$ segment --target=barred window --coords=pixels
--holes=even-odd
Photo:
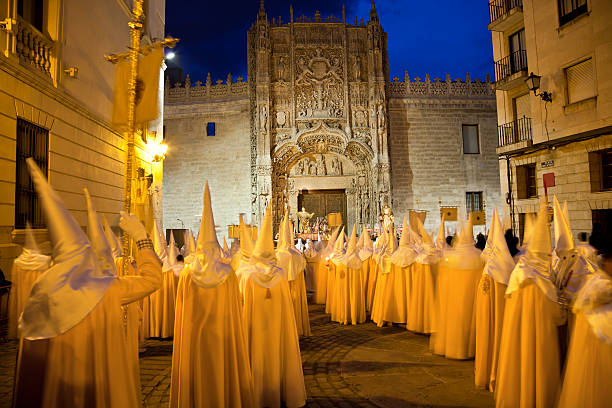
[[[468,213],[475,212],[483,211],[482,192],[466,192],[466,209]]]
[[[28,220],[34,228],[45,228],[40,201],[33,184],[26,163],[26,159],[30,157],[34,160],[44,174],[47,175],[48,169],[48,157],[49,135],[48,130],[18,117],[17,123],[16,158],[15,214],[15,229],[24,229]]]

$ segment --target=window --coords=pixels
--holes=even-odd
[[[517,178],[517,193],[518,199],[522,199],[535,198],[539,195],[537,194],[536,171],[536,164],[528,164],[530,165],[516,166]]]
[[[43,0],[17,0],[17,14],[41,32],[43,31]]]
[[[590,172],[591,192],[597,192],[612,190],[612,149],[605,150],[599,151],[589,153],[589,166]]]
[[[592,245],[599,249],[606,245],[605,237],[609,236],[609,234],[612,234],[612,209],[601,209],[599,210],[591,210],[592,216],[592,232],[590,240]]]
[[[558,0],[559,18],[560,25],[563,25],[571,21],[581,15],[587,13],[587,0]]]
[[[466,192],[466,209],[468,213],[482,211],[483,209],[482,192]]]
[[[569,104],[590,98],[595,96],[595,90],[594,75],[592,59],[590,58],[586,60],[565,69],[567,88],[567,96]]]
[[[215,136],[215,122],[208,122],[207,125],[207,136]]]
[[[30,177],[25,160],[31,156],[46,176],[48,167],[48,153],[49,135],[48,130],[22,119],[17,118],[16,168],[15,211],[15,228],[20,229],[24,229],[28,220],[34,228],[45,228],[40,201]]]
[[[480,154],[479,146],[479,142],[478,125],[462,125],[463,146],[463,150],[464,154]]]
[[[526,51],[525,40],[525,32],[523,28],[515,33],[509,36],[509,41],[510,73],[513,74],[527,69]]]

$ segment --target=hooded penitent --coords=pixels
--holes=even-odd
[[[217,239],[208,183],[205,185],[201,225],[193,261],[186,268],[180,279],[177,294],[172,361],[172,366],[170,407],[230,407],[234,408],[254,406],[252,376],[249,361],[249,355],[242,320],[240,298],[237,279],[231,271],[231,267],[221,260],[221,248]]]
[[[338,236],[334,243],[333,250],[330,256],[330,261],[337,265],[341,262],[345,252],[344,244],[345,242],[345,238],[344,227],[342,227]]]
[[[276,248],[277,265],[284,270],[285,275],[289,282],[289,286],[292,298],[298,334],[307,336],[311,335],[309,320],[305,278],[306,260],[299,250],[293,245],[293,234],[287,213],[285,213],[285,217],[281,223],[279,230],[279,242],[277,250]]]
[[[547,219],[548,217],[546,203],[542,202],[536,221],[530,233],[529,231],[527,249],[524,255],[520,258],[512,272],[508,285],[507,294],[511,294],[524,284],[522,283],[528,279],[533,281],[548,298],[555,303],[558,299],[557,294],[557,289],[553,283],[551,275],[552,247],[550,235],[550,230]]]
[[[285,278],[283,270],[277,266],[273,237],[271,210],[268,206],[257,240],[247,263],[243,262],[240,265],[237,274],[241,280],[251,279],[260,286],[266,288],[270,288],[276,286],[281,279]],[[241,250],[247,251],[248,247],[241,243]],[[241,289],[244,284],[241,281]],[[245,239],[245,243],[250,240]]]
[[[496,208],[493,213],[492,219],[486,246],[481,255],[486,254],[485,266],[483,272],[487,274],[497,282],[507,285],[515,263],[509,251],[504,235],[502,226]]]
[[[486,388],[493,392],[497,381],[497,370],[505,304],[505,296],[506,286],[514,265],[514,261],[508,249],[497,210],[494,209],[486,245],[481,255],[486,261],[476,297],[476,340],[475,363],[475,383],[478,388]]]
[[[435,244],[437,248],[441,250],[445,250],[449,248],[449,247],[446,241],[445,226],[445,214],[443,213],[441,217],[441,220],[438,233],[436,237],[436,239]]]
[[[244,299],[243,319],[250,355],[255,398],[255,406],[279,407],[284,402],[287,407],[296,407],[304,405],[306,397],[294,310],[288,282],[284,277],[282,271],[276,264],[273,238],[271,208],[268,207],[262,223],[259,235],[249,262],[241,264],[238,273],[241,278],[241,286]]]
[[[392,253],[390,261],[397,266],[401,268],[405,268],[409,266],[414,263],[418,255],[414,248],[414,245],[412,245],[412,233],[411,229],[408,225],[406,216],[403,220],[402,232],[400,240],[398,249]]]
[[[165,239],[162,234],[160,230],[156,219],[153,220],[152,230],[150,234],[151,239],[152,239],[155,251],[161,261],[163,262],[166,261],[168,248]]]
[[[190,274],[192,279],[195,284],[202,288],[213,288],[223,283],[227,278],[231,271],[231,266],[222,260],[222,249],[219,244],[216,233],[208,182],[206,182],[204,191],[202,216],[200,228],[196,246],[196,258],[193,264],[188,265]]]
[[[557,291],[551,280],[551,243],[546,202],[543,200],[527,248],[527,252],[520,258],[511,275],[506,295],[504,318],[500,348],[495,397],[497,406],[555,406],[559,390],[561,369],[558,330],[558,325],[562,324],[561,309],[557,302]]]
[[[103,268],[112,270],[116,275],[117,273],[115,266],[114,258],[112,254],[111,247],[107,240],[102,226],[100,225],[98,215],[93,205],[91,198],[87,189],[85,187],[84,191],[86,199],[88,212],[88,233],[90,242],[93,249],[96,254],[99,263]]]
[[[32,230],[28,221],[26,226],[25,235],[25,244],[21,254],[14,260],[11,274],[12,282],[11,291],[9,299],[9,319],[8,334],[10,338],[18,338],[17,326],[19,317],[22,313],[31,291],[32,287],[40,275],[46,271],[49,267],[51,257],[41,254],[34,238]]]
[[[315,304],[325,304],[327,296],[327,284],[328,278],[329,258],[332,252],[334,243],[339,231],[339,227],[337,227],[331,234],[327,243],[327,245],[319,250],[317,262],[315,264],[314,289],[315,292],[314,297]],[[324,242],[320,241],[318,245],[322,246]]]
[[[555,195],[553,198],[554,218],[555,251],[556,257],[553,267],[553,280],[558,289],[564,292],[564,296],[568,296],[572,301],[589,276],[595,271],[595,267],[586,258],[580,254],[575,245],[572,233],[567,216],[567,208],[565,204],[563,212]]]
[[[98,304],[106,291],[115,279],[114,268],[102,265],[97,262],[97,256],[87,238],[56,193],[47,182],[46,178],[31,158],[27,162],[31,176],[39,195],[53,246],[53,258],[55,263],[34,285],[19,322],[19,327],[23,336],[27,339],[38,339],[54,337],[64,333],[82,321]]]
[[[344,256],[341,261],[343,265],[350,269],[361,269],[363,262],[359,256],[358,252],[355,226],[353,226],[352,232]]]
[[[434,243],[432,238],[427,232],[422,222],[419,217],[416,222],[418,229],[418,233],[420,236],[420,244],[418,247],[418,255],[415,261],[421,264],[435,264],[439,262],[442,255],[442,250]]]
[[[364,261],[372,256],[374,249],[373,243],[366,228],[364,225],[360,239],[360,245],[358,245],[358,254],[361,260]]]

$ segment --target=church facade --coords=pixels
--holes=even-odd
[[[374,228],[382,208],[388,204],[398,219],[411,209],[428,211],[426,224],[430,229],[439,223],[439,206],[462,206],[491,213],[493,207],[500,204],[495,96],[489,80],[447,79],[390,78],[386,35],[374,6],[367,22],[346,23],[344,12],[341,18],[320,16],[295,18],[291,9],[289,23],[268,19],[262,5],[253,26],[248,31],[248,78],[219,80],[214,85],[209,75],[206,82],[166,84],[164,122],[166,140],[170,148],[164,166],[164,228],[197,228],[204,179],[210,182],[217,221],[223,235],[227,234],[226,225],[237,223],[239,212],[256,224],[270,204],[277,224],[287,207],[293,215],[302,208],[320,218],[331,212],[341,212],[344,225]]]

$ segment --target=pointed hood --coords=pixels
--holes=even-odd
[[[152,227],[151,236],[153,243],[155,251],[161,261],[164,262],[167,257],[167,247],[166,243],[165,238],[164,239],[160,230],[156,219],[154,219]]]
[[[226,238],[224,235],[223,242],[223,251],[226,256],[229,256],[230,252],[230,250],[226,240]]]
[[[364,261],[369,258],[373,255],[374,249],[373,243],[366,228],[364,225],[360,239],[359,252],[359,256],[362,261]]]
[[[275,264],[275,251],[274,246],[272,225],[271,206],[268,205],[264,218],[259,235],[258,236],[253,250],[252,257],[256,258],[260,261]]]
[[[111,247],[111,251],[115,259],[119,258],[123,256],[122,250],[122,246],[119,240],[112,230],[105,216],[103,214],[103,222],[104,232],[107,239]]]
[[[417,223],[418,232],[421,238],[423,245],[435,246],[431,236],[426,230],[420,218],[418,218],[416,223]]]
[[[388,238],[387,245],[386,254],[391,255],[396,251],[398,247],[397,234],[395,227],[391,227],[388,231]]]
[[[240,276],[242,280],[250,278],[258,285],[265,288],[271,288],[275,286],[285,277],[283,269],[277,266],[276,256],[274,247],[271,208],[268,204],[256,243],[248,263],[244,262],[241,263],[236,273]]]
[[[88,190],[84,188],[88,212],[88,233],[91,246],[97,256],[99,266],[108,274],[118,274],[115,265],[114,258],[111,251],[111,247],[106,238],[102,225],[100,225],[98,215],[94,207]]]
[[[383,231],[377,238],[373,253],[373,258],[375,259],[376,263],[380,263],[382,257],[385,253],[387,248],[389,237],[387,230],[383,230]]]
[[[555,252],[553,263],[553,281],[558,288],[566,290],[570,293],[572,299],[585,283],[588,275],[591,275],[593,269],[587,264],[589,263],[583,255],[581,255],[575,245],[569,221],[566,216],[566,207],[562,209],[555,195],[553,198],[554,220]]]
[[[515,267],[515,263],[508,248],[504,234],[503,228],[496,208],[492,216],[491,224],[485,249],[483,253],[488,252],[488,257],[483,272],[488,275],[496,281],[505,285],[508,284],[512,271]]]
[[[252,233],[250,228],[246,224],[243,219],[242,215],[240,215],[240,248],[241,256],[246,259],[250,257],[252,253],[254,248],[254,244],[251,238]]]
[[[411,242],[410,231],[407,220],[407,216],[404,216],[403,221],[402,227],[402,231],[399,244],[400,247],[407,247],[411,246]]]
[[[279,241],[280,243],[276,250],[277,266],[281,268],[289,281],[294,281],[304,270],[306,266],[306,260],[300,251],[293,243],[293,233],[287,212],[285,215],[279,230]]]
[[[411,241],[411,229],[408,224],[406,216],[404,217],[399,245],[396,250],[391,250],[392,247],[397,245],[397,243],[393,241],[387,252],[391,257],[390,262],[401,268],[407,267],[415,262],[418,254]],[[395,241],[395,235],[392,240]]]
[[[45,255],[41,254],[35,239],[29,221],[26,225],[24,246],[21,254],[14,260],[14,264],[23,270],[34,271],[42,271],[49,268],[50,261],[50,257]]]
[[[179,252],[172,230],[170,230],[170,234],[168,248],[168,252],[167,261],[168,265],[173,266],[175,266],[177,262],[177,257],[179,254]]]
[[[357,242],[356,231],[355,225],[353,225],[352,231],[348,243],[345,254],[341,261],[343,265],[350,269],[362,269],[363,262],[360,258],[358,254]]]
[[[20,333],[27,339],[31,340],[55,337],[66,332],[81,322],[98,304],[116,277],[100,267],[95,254],[86,236],[33,160],[29,157],[26,161],[34,184],[39,195],[53,246],[53,256],[55,264],[35,282],[19,322]]]
[[[458,236],[455,244],[453,245],[455,249],[465,248],[469,246],[473,247],[475,244],[473,232],[473,220],[470,212],[467,222],[464,227],[460,231],[459,236]]]
[[[445,224],[446,218],[444,212],[441,217],[441,220],[437,237],[436,238],[436,245],[439,249],[443,250],[448,248],[448,245],[446,241],[446,237]]]
[[[338,236],[340,231],[340,227],[336,227],[332,232],[327,243],[327,244],[320,253],[320,255],[321,261],[326,262],[331,258],[336,240]]]
[[[194,235],[191,229],[188,229],[189,233],[188,250],[190,254],[195,254],[197,250],[197,247]]]
[[[232,270],[231,266],[222,259],[222,250],[218,242],[216,233],[210,191],[207,181],[204,188],[202,218],[196,248],[196,264],[189,264],[189,272],[193,281],[199,286],[203,288],[213,288],[218,286],[226,280]]]
[[[551,270],[552,250],[550,233],[550,229],[548,223],[548,210],[546,202],[542,201],[538,213],[537,218],[530,236],[526,252],[519,260],[513,271],[508,285],[507,294],[511,293],[519,288],[525,280],[532,280],[550,300],[556,302],[558,301],[557,290],[552,281],[551,276]]]
[[[184,243],[183,247],[184,253],[182,254],[186,257],[193,253],[191,250],[190,245],[191,230],[187,228],[184,232],[184,237],[183,239]]]
[[[345,238],[344,230],[343,226],[338,236],[334,243],[333,251],[331,254],[330,259],[334,264],[338,265],[343,257],[345,253],[344,246],[344,236]]]
[[[498,215],[497,208],[494,208],[493,211],[490,224],[485,247],[481,253],[481,258],[483,262],[487,262],[489,258],[492,254],[493,242],[495,235],[495,229],[497,228],[498,224],[495,219]]]
[[[535,218],[533,214],[529,213],[525,213],[525,221],[523,233],[523,238],[522,245],[525,249],[528,245],[534,228],[535,221]]]
[[[428,234],[423,224],[422,220],[419,217],[416,222],[419,234],[421,238],[421,245],[417,250],[418,254],[416,260],[417,263],[424,264],[435,264],[439,262],[442,256],[442,250],[438,246],[434,244],[432,237]]]

